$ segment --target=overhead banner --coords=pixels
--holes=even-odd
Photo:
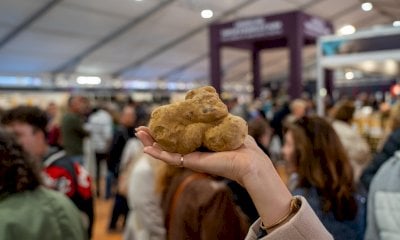
[[[283,35],[283,22],[278,20],[274,21],[268,21],[263,18],[254,18],[256,19],[241,20],[233,23],[233,26],[225,29],[220,30],[220,41],[225,43],[227,42],[243,40],[262,38],[274,36],[278,36]]]
[[[332,29],[328,22],[319,18],[313,17],[308,17],[308,19],[303,20],[303,30],[304,34],[310,37],[318,37],[326,35],[331,34],[332,30]]]

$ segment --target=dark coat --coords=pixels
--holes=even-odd
[[[390,134],[383,147],[381,151],[376,154],[371,162],[364,171],[360,179],[361,183],[365,186],[366,189],[369,189],[369,187],[374,176],[382,165],[385,162],[394,155],[394,153],[398,150],[400,150],[400,127]]]
[[[321,198],[316,188],[310,187],[312,188],[298,188],[291,192],[294,195],[299,195],[304,196],[309,203],[312,208],[327,230],[333,235],[334,239],[339,240],[348,240],[346,239],[362,240],[363,238],[366,226],[366,197],[358,193],[355,197],[357,202],[358,208],[357,214],[354,220],[350,220],[340,221],[335,218],[333,212],[326,212],[322,211]]]

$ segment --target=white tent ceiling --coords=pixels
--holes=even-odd
[[[212,21],[225,21],[257,15],[267,15],[299,9],[313,15],[319,16],[331,21],[337,29],[345,24],[351,24],[358,28],[363,28],[378,24],[389,24],[396,19],[400,19],[400,0],[379,0],[373,1],[375,8],[369,12],[362,11],[360,7],[361,1],[357,0],[174,0],[36,0],[0,0],[0,75],[33,75],[46,73],[57,74],[68,73],[118,77],[124,79],[133,79],[154,80],[162,78],[168,81],[182,81],[186,82],[201,81],[206,82],[208,78],[208,24]],[[250,69],[249,54],[240,50],[223,49],[223,60],[224,78],[233,82],[245,81]],[[286,72],[288,61],[286,48],[262,52],[262,76],[266,79]],[[314,47],[307,47],[304,52],[305,63],[313,61],[315,54]],[[200,11],[205,8],[214,10],[214,17],[210,19],[200,18]]]

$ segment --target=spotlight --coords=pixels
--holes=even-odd
[[[201,17],[207,19],[213,17],[213,11],[209,9],[204,9],[206,10],[202,10],[201,13]]]
[[[371,2],[363,2],[361,6],[362,10],[368,12],[366,11],[371,11],[373,8],[373,6]]]
[[[346,25],[342,27],[338,30],[338,34],[342,35],[346,35],[353,34],[356,30],[356,28],[352,25]]]
[[[345,73],[345,78],[348,80],[350,80],[354,78],[354,73],[350,71]]]
[[[97,85],[101,83],[101,78],[96,76],[78,76],[76,80],[78,84],[85,85]]]

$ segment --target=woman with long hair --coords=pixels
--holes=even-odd
[[[362,203],[362,199],[358,200],[353,182],[353,175],[351,166],[348,157],[340,140],[336,133],[329,123],[321,117],[304,117],[286,126],[285,133],[285,142],[282,150],[283,156],[288,165],[288,172],[290,175],[289,187],[294,195],[302,195],[308,200],[311,206],[327,229],[331,232],[335,239],[362,239],[365,226],[363,222],[365,211]]]

